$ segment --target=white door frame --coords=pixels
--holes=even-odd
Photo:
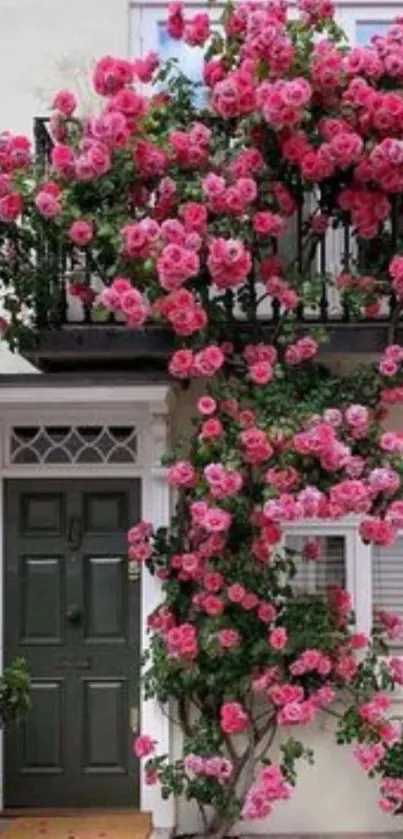
[[[160,462],[168,441],[169,414],[174,399],[169,385],[89,386],[59,387],[36,384],[28,387],[8,386],[0,388],[0,635],[0,672],[4,665],[4,652],[7,640],[4,636],[4,614],[3,610],[5,557],[3,532],[5,524],[4,481],[13,478],[35,479],[61,477],[66,478],[111,478],[136,477],[141,479],[141,516],[155,526],[165,525],[169,522],[170,503],[169,488]],[[54,466],[47,464],[21,465],[12,463],[10,440],[13,426],[39,426],[43,424],[55,426],[82,425],[136,425],[138,448],[136,462],[128,464],[69,464]],[[140,808],[152,814],[154,828],[163,833],[171,831],[175,824],[175,807],[172,800],[163,801],[158,786],[146,786],[140,772]],[[154,701],[146,700],[141,693],[140,710],[140,724],[142,732],[150,732],[158,742],[158,750],[164,753],[172,754],[171,732],[168,718]],[[160,601],[160,583],[144,569],[141,575],[141,654],[148,646],[147,619]],[[4,806],[4,766],[3,741],[0,734],[0,811]]]

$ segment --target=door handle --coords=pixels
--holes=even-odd
[[[75,625],[79,624],[81,621],[81,617],[82,615],[81,610],[77,604],[72,604],[66,608],[65,616],[68,622]]]
[[[69,519],[68,528],[67,539],[70,550],[74,551],[78,550],[81,546],[82,540],[82,523],[81,518],[77,516],[74,516]]]

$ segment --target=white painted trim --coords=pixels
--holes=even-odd
[[[2,674],[4,670],[5,619],[4,600],[4,567],[3,546],[4,542],[3,533],[3,526],[5,510],[4,503],[4,482],[1,478],[1,471],[0,473],[0,673]],[[4,810],[4,783],[5,779],[4,774],[4,748],[3,733],[1,730],[0,735],[0,810]],[[0,436],[2,430],[0,421]]]
[[[149,467],[146,471],[142,486],[142,507],[144,520],[152,521],[155,527],[168,525],[170,518],[170,493],[165,471],[160,465],[162,456],[166,450],[168,439],[168,425],[164,416],[156,414],[146,440],[145,460]],[[152,735],[157,742],[158,753],[171,755],[173,751],[172,730],[170,719],[169,706],[161,709],[154,699],[146,699],[142,695],[140,720],[142,732]],[[140,806],[143,811],[152,812],[153,828],[159,832],[170,833],[176,825],[176,805],[173,798],[162,799],[159,785],[147,786],[141,775],[140,790]],[[147,618],[161,602],[161,583],[144,568],[141,577],[141,600],[142,652],[149,648],[149,635],[147,629]]]
[[[74,404],[78,406],[99,405],[114,405],[121,404],[153,407],[153,412],[168,413],[171,391],[170,385],[140,385],[132,384],[126,386],[102,385],[59,387],[47,385],[38,387],[34,386],[20,387],[1,387],[0,392],[1,410],[15,406],[27,406],[32,409],[34,403],[44,406],[61,406]]]
[[[6,644],[3,605],[4,551],[3,539],[4,507],[3,500],[4,480],[8,478],[24,478],[29,479],[61,477],[89,478],[139,477],[142,483],[142,516],[157,526],[168,523],[170,512],[170,493],[165,470],[159,465],[167,444],[169,413],[173,398],[170,388],[164,385],[132,385],[128,387],[76,387],[0,388],[0,423],[0,672],[3,672],[3,649]],[[78,421],[83,424],[135,424],[139,432],[138,460],[136,464],[65,465],[65,469],[45,464],[33,467],[11,464],[6,442],[12,425],[48,423],[64,425]],[[152,814],[154,828],[168,837],[175,826],[175,806],[173,800],[163,801],[158,786],[147,787],[141,777],[140,786],[141,807]],[[172,754],[171,727],[166,715],[156,703],[146,702],[141,696],[140,717],[143,728],[159,740],[159,750]],[[147,646],[147,619],[160,601],[160,583],[145,570],[141,576],[141,654]],[[3,744],[0,737],[0,809],[4,806],[3,794],[4,764]]]
[[[354,558],[355,579],[354,592],[354,606],[356,617],[356,621],[357,631],[370,635],[373,621],[372,606],[372,546],[364,544],[359,534],[357,528],[350,536],[352,544],[351,548]]]

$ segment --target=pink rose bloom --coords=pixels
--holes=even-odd
[[[52,195],[51,193],[45,190],[41,190],[37,195],[35,199],[35,205],[39,213],[45,218],[49,219],[54,218],[61,213],[62,209],[60,201],[57,196]]]
[[[139,327],[144,323],[147,318],[149,309],[147,301],[137,289],[131,287],[130,291],[125,292],[121,297],[120,303],[122,313],[126,316],[128,327]]]
[[[245,596],[246,592],[243,586],[239,584],[234,584],[229,586],[227,590],[227,594],[230,601],[234,603],[241,603]]]
[[[284,219],[279,215],[266,211],[259,211],[254,214],[253,219],[253,226],[254,230],[258,235],[278,237],[284,231],[285,225]]]
[[[236,630],[228,629],[224,629],[217,632],[217,637],[219,642],[224,649],[230,649],[239,645],[240,641],[240,633]]]
[[[110,56],[105,56],[98,61],[95,67],[93,78],[93,82],[96,92],[102,96],[110,96],[115,94],[127,84],[132,81],[133,75],[133,71],[129,61],[122,59],[117,59]]]
[[[137,562],[145,562],[151,557],[152,553],[152,548],[150,544],[146,543],[138,543],[129,547],[128,555],[130,560]]]
[[[218,346],[211,345],[206,347],[202,350],[195,354],[194,361],[194,370],[197,375],[202,376],[211,377],[220,370],[224,362],[224,355],[222,351]]]
[[[215,592],[219,592],[222,588],[224,583],[224,579],[222,575],[218,572],[209,571],[205,574],[203,578],[203,583],[205,587],[208,591]]]
[[[157,54],[153,52],[149,52],[141,59],[136,59],[132,65],[134,74],[141,82],[146,84],[150,82],[155,71],[159,66],[159,58]]]
[[[269,690],[269,696],[272,702],[277,706],[282,706],[297,702],[300,703],[304,700],[304,690],[300,685],[284,684],[275,684]]]
[[[393,359],[389,358],[385,358],[381,360],[378,368],[380,373],[384,376],[389,377],[395,376],[399,370],[399,365]]]
[[[242,705],[238,702],[226,702],[221,708],[220,713],[220,722],[223,732],[227,734],[237,734],[242,732],[246,728],[248,721],[248,717]]]
[[[401,615],[384,610],[378,610],[375,611],[376,619],[380,622],[383,629],[386,633],[388,638],[391,640],[400,640],[403,636],[403,619]]]
[[[352,405],[345,411],[345,416],[347,423],[353,427],[364,426],[368,424],[369,420],[369,413],[368,409],[364,406],[360,405]]]
[[[214,617],[222,614],[224,610],[224,606],[223,602],[220,597],[212,594],[207,594],[203,599],[202,603],[203,607],[207,614]]]
[[[372,772],[382,760],[385,755],[386,751],[385,747],[380,743],[367,745],[357,744],[353,750],[353,754],[357,759],[362,767],[367,772]]]
[[[211,397],[206,395],[199,398],[197,404],[197,408],[200,413],[204,415],[208,415],[212,414],[216,411],[217,407],[216,401]]]
[[[353,633],[350,638],[350,643],[351,649],[364,649],[368,645],[369,641],[368,636],[364,633]]]
[[[359,707],[359,714],[361,718],[372,725],[380,723],[384,721],[384,714],[389,710],[391,702],[388,696],[382,693],[378,693],[372,700],[364,704]]]
[[[381,798],[379,802],[379,808],[384,812],[385,812],[389,813],[394,811],[395,809],[395,805],[393,801],[389,799],[385,798]]]
[[[282,707],[277,716],[278,721],[280,725],[297,725],[301,723],[303,719],[303,710],[301,702],[294,701],[288,703]]]
[[[257,595],[252,592],[248,592],[250,593],[246,593],[241,603],[243,609],[247,611],[251,611],[257,607],[259,603],[259,599]]]
[[[336,694],[335,690],[332,687],[324,685],[317,690],[311,697],[315,704],[319,705],[319,707],[330,705],[334,701]]]
[[[402,730],[400,721],[385,721],[378,726],[378,733],[382,741],[386,743],[389,746],[393,745],[397,743],[401,740]]]
[[[252,259],[250,253],[246,250],[242,241],[234,239],[225,239],[221,237],[212,239],[209,246],[209,253],[207,261],[213,284],[220,289],[229,289],[234,287],[245,281],[252,267]]]
[[[276,607],[270,603],[261,602],[259,606],[258,613],[257,613],[260,620],[261,620],[265,623],[269,623],[275,620],[277,613]]]
[[[184,33],[185,23],[183,13],[183,4],[180,2],[173,2],[169,4],[168,9],[167,32],[171,38],[178,40],[182,38]]]
[[[181,349],[183,350],[178,350],[173,354],[169,363],[169,371],[174,377],[182,379],[189,378],[193,365],[194,358],[192,350],[187,349]]]
[[[211,533],[217,533],[225,531],[230,527],[231,521],[231,515],[227,511],[217,507],[210,507],[207,511],[203,519],[202,525],[204,529]]]
[[[211,440],[216,439],[222,436],[224,429],[221,421],[217,418],[212,417],[203,422],[199,438],[202,440]]]
[[[58,111],[65,116],[71,116],[74,112],[77,106],[77,101],[75,95],[70,91],[66,90],[62,90],[57,92],[53,99],[52,108]]]
[[[359,526],[359,532],[363,540],[368,543],[372,542],[372,543],[387,547],[394,545],[397,537],[397,527],[386,520],[382,520],[375,517],[368,517],[363,520]]]
[[[145,521],[141,521],[140,523],[134,526],[129,530],[128,535],[128,539],[129,543],[133,543],[147,539],[151,538],[153,528],[151,524]]]
[[[94,232],[92,223],[85,220],[78,220],[70,226],[68,234],[72,242],[78,246],[82,247],[90,243],[93,237]]]
[[[0,219],[2,222],[9,223],[16,221],[23,209],[23,200],[21,195],[16,192],[12,192],[0,198]]]
[[[181,487],[193,487],[198,479],[194,468],[190,462],[186,461],[179,461],[169,468],[167,475],[168,482],[174,486]]]
[[[6,195],[12,191],[13,183],[12,179],[10,175],[4,173],[0,173],[0,197]]]
[[[191,46],[204,46],[210,35],[210,20],[208,14],[201,12],[196,14],[190,20],[186,21],[183,35],[185,42]]]
[[[206,231],[208,213],[207,208],[202,204],[195,202],[187,202],[182,209],[182,214],[186,230],[202,234]]]
[[[196,775],[200,775],[204,773],[205,763],[205,759],[198,755],[190,754],[185,757],[184,763],[186,771],[192,773]]]
[[[269,362],[265,361],[261,361],[252,364],[249,370],[249,374],[252,381],[256,384],[260,385],[264,385],[268,383],[272,380],[273,376],[273,369]]]
[[[277,627],[270,633],[269,638],[269,643],[271,647],[277,651],[281,651],[286,646],[288,639],[288,635],[287,630],[283,627]]]
[[[388,666],[391,673],[392,677],[396,682],[398,684],[403,685],[403,659],[394,657],[388,660]]]
[[[150,735],[144,734],[137,737],[134,743],[134,751],[137,757],[142,758],[147,757],[155,751],[156,742]]]
[[[302,553],[304,558],[309,561],[316,561],[321,555],[322,551],[320,541],[312,538],[306,540],[304,544]]]

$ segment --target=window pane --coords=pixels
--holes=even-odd
[[[321,552],[318,559],[307,559],[296,557],[297,573],[292,582],[295,591],[316,594],[325,594],[329,587],[336,585],[344,588],[346,584],[345,541],[344,536],[328,536],[318,539],[309,536],[309,541],[318,542]],[[286,547],[301,554],[308,537],[295,534],[286,536]]]
[[[167,32],[165,23],[161,22],[158,25],[158,53],[162,62],[174,58],[178,59],[180,70],[186,75],[188,79],[194,82],[200,82],[202,79],[203,61],[204,49],[197,47],[190,47],[182,41],[171,38]]]
[[[366,46],[370,44],[373,37],[377,35],[384,36],[391,26],[391,21],[360,21],[356,23],[356,43],[362,46]]]
[[[203,75],[204,56],[209,45],[209,41],[204,47],[191,47],[182,41],[171,38],[167,32],[165,22],[159,22],[157,25],[158,36],[157,37],[157,51],[162,63],[170,59],[174,58],[178,60],[178,68],[191,82],[198,83],[202,83]],[[204,86],[195,92],[194,104],[199,108],[207,106],[207,90]],[[220,32],[221,27],[217,24],[212,27],[213,34]]]

